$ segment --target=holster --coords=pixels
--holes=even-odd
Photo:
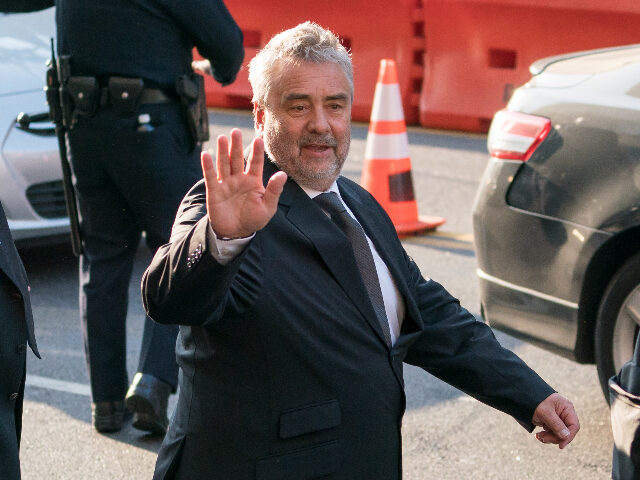
[[[200,75],[192,72],[183,75],[178,78],[176,82],[176,92],[180,98],[185,110],[187,121],[194,143],[204,142],[209,139],[209,125],[204,86],[204,78]]]

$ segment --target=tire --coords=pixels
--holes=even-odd
[[[607,287],[601,301],[597,315],[595,333],[595,359],[600,383],[605,399],[609,399],[608,384],[609,378],[617,373],[624,364],[632,358],[636,339],[640,325],[640,252],[626,261],[615,273]]]

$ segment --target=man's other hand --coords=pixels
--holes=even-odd
[[[578,417],[572,404],[569,400],[557,393],[553,393],[538,405],[534,413],[532,421],[534,425],[542,427],[543,430],[536,433],[536,437],[540,442],[545,443],[557,444],[561,450],[571,442],[580,429]]]
[[[265,188],[262,180],[264,157],[264,147],[262,139],[254,138],[246,167],[243,155],[242,136],[240,129],[232,129],[229,140],[225,135],[220,135],[217,140],[216,169],[209,153],[203,151],[201,161],[206,188],[206,199],[208,218],[214,232],[220,238],[241,238],[249,236],[264,227],[276,212],[279,197],[287,178],[285,172],[278,172],[273,175]]]

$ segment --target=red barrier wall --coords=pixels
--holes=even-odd
[[[428,127],[485,132],[488,127],[493,114],[505,105],[512,91],[530,78],[529,65],[539,58],[568,52],[640,42],[640,2],[636,0],[619,0],[611,2],[600,0],[424,0],[424,19],[426,43],[426,59],[420,101],[420,124]]]
[[[380,59],[393,58],[397,63],[404,110],[407,123],[418,123],[420,95],[423,71],[424,37],[423,13],[421,9],[422,0],[354,0],[347,2],[343,0],[327,0],[320,2],[305,2],[289,0],[254,1],[250,0],[225,0],[226,5],[244,32],[246,52],[244,66],[234,83],[227,87],[222,87],[210,78],[206,79],[207,102],[209,106],[240,108],[250,108],[251,89],[248,80],[246,65],[260,47],[264,46],[273,35],[308,20],[313,21],[337,34],[345,46],[351,49],[353,55],[355,92],[352,116],[354,120],[369,121]]]

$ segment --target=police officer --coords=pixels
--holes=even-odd
[[[168,240],[176,210],[185,193],[202,176],[199,162],[200,142],[209,135],[202,86],[191,69],[193,46],[211,63],[213,77],[224,86],[233,82],[243,60],[242,33],[221,0],[56,0],[57,45],[64,91],[63,95],[68,144],[80,214],[83,252],[80,262],[80,311],[92,396],[93,425],[100,432],[118,431],[133,411],[133,427],[157,434],[164,434],[167,426],[167,403],[170,393],[176,391],[178,370],[174,357],[177,328],[158,325],[146,317],[138,370],[129,389],[126,359],[126,332],[127,296],[134,258],[143,230],[146,243],[153,252]]]
[[[26,369],[26,353],[28,344],[35,355],[39,357],[34,335],[34,330],[29,295],[29,289],[26,274],[13,242],[2,206],[0,205],[0,327],[2,331],[0,338],[0,369],[4,372],[0,376],[0,465],[3,479],[15,480],[20,478],[19,449],[21,433],[23,398]]]

